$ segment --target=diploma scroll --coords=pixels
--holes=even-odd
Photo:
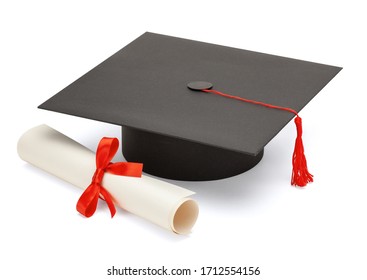
[[[102,183],[104,187],[112,196],[115,204],[127,211],[142,217],[156,224],[180,234],[186,234],[190,232],[196,221],[198,214],[198,206],[196,202],[189,197],[195,193],[188,190],[166,182],[149,177],[144,175],[140,178],[121,176],[105,173]],[[95,153],[78,143],[57,131],[46,125],[41,125],[31,129],[22,135],[18,143],[18,154],[23,160],[80,188],[85,189],[90,183],[96,168],[95,163]]]

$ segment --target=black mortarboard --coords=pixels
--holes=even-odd
[[[162,177],[181,180],[210,180],[224,178],[241,173],[253,167],[262,159],[264,146],[295,116],[288,112],[266,108],[261,106],[241,102],[194,90],[211,88],[244,98],[293,109],[298,113],[342,68],[260,53],[151,33],[145,33],[41,105],[40,108],[115,124],[122,126],[122,150],[126,160],[143,163],[145,172]]]

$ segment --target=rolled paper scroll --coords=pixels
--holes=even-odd
[[[190,196],[195,193],[188,190],[166,182],[149,177],[144,175],[140,178],[121,176],[105,173],[102,184],[111,195],[115,204],[129,212],[144,218],[160,226],[180,234],[185,234],[189,233],[197,220],[198,212],[198,205]],[[96,168],[95,163],[95,153],[61,133],[46,125],[41,125],[31,129],[22,135],[18,143],[18,153],[21,159],[80,188],[85,189],[90,183]]]

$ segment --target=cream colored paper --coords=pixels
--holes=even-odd
[[[141,178],[136,178],[124,176],[119,176],[105,173],[102,184],[113,197],[116,205],[132,213],[142,217],[156,224],[180,234],[186,234],[190,232],[196,221],[198,214],[198,206],[196,202],[189,197],[195,193],[175,185],[143,175]],[[95,170],[95,153],[78,143],[57,131],[46,125],[41,125],[27,131],[20,139],[18,143],[18,155],[25,161],[78,187],[85,189],[90,183]]]

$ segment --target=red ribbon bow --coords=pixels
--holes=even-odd
[[[141,177],[143,164],[139,163],[124,162],[112,163],[110,162],[118,150],[119,142],[117,138],[111,138],[103,137],[99,143],[96,154],[96,169],[90,185],[85,190],[79,199],[76,207],[78,212],[79,212],[86,217],[91,217],[96,210],[99,197],[105,200],[111,212],[111,218],[115,215],[116,211],[113,201],[113,199],[109,192],[102,186],[102,182],[105,172],[117,175],[135,177]]]

